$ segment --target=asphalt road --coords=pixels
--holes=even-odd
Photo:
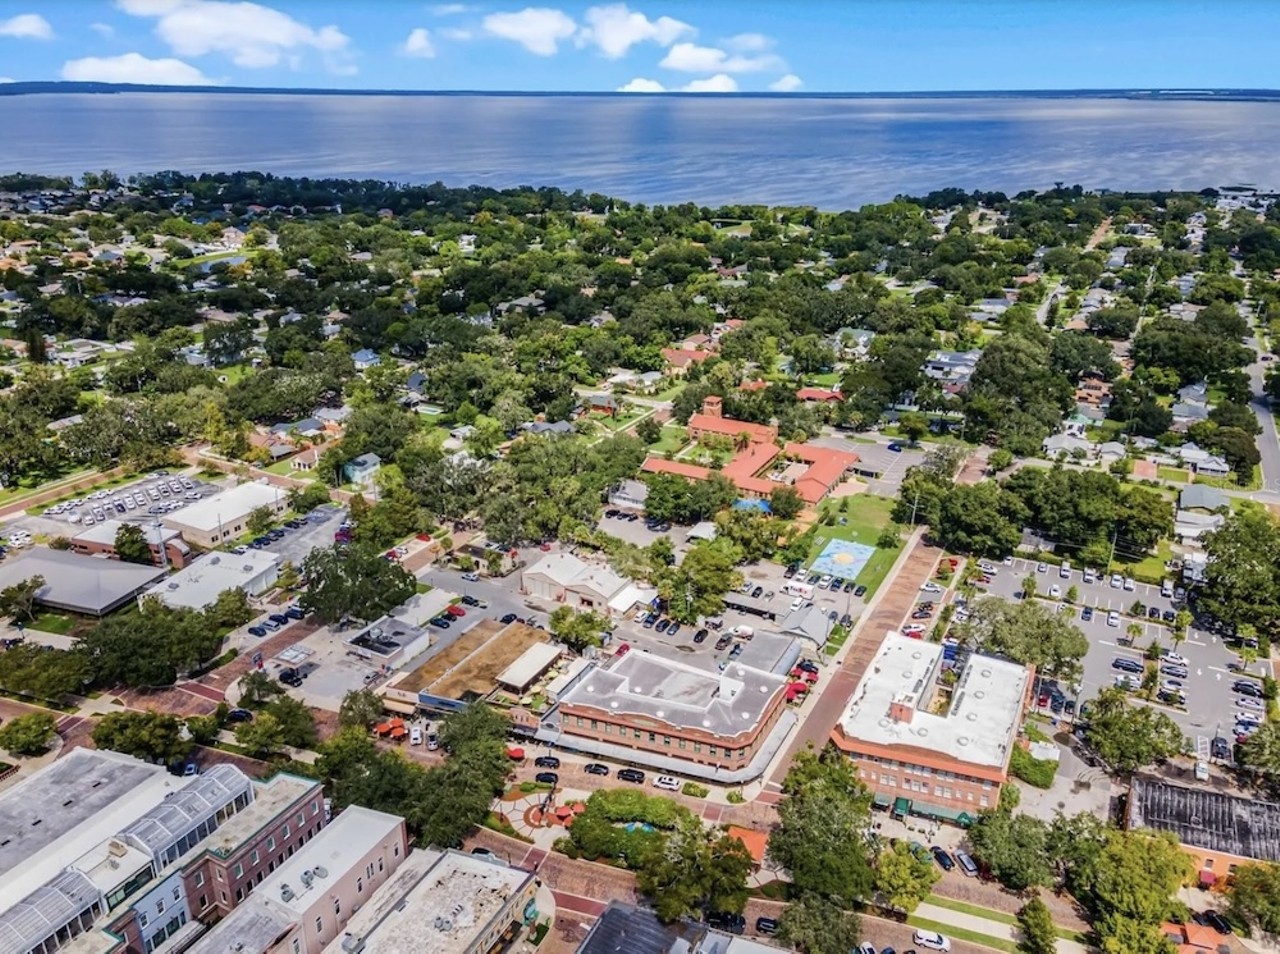
[[[1280,439],[1270,401],[1264,390],[1264,375],[1270,364],[1257,360],[1248,368],[1253,390],[1252,407],[1262,429],[1256,441],[1261,458],[1261,465],[1264,489],[1272,491],[1280,491]]]
[[[1049,564],[1046,573],[1036,573],[1036,563],[1015,558],[1012,566],[1001,566],[986,591],[1012,600],[1029,572],[1037,577],[1037,597],[1048,601],[1049,586],[1059,585],[1064,593],[1069,586],[1075,586],[1079,595],[1076,606],[1066,611],[1089,639],[1091,649],[1083,662],[1084,674],[1078,699],[1081,703],[1095,696],[1100,688],[1111,686],[1119,672],[1111,664],[1119,656],[1141,661],[1143,651],[1154,639],[1172,650],[1171,628],[1142,619],[1143,632],[1131,647],[1122,645],[1129,624],[1139,620],[1127,614],[1135,600],[1163,610],[1174,608],[1171,600],[1161,597],[1158,587],[1137,583],[1133,591],[1110,587],[1109,578],[1090,584],[1084,583],[1082,571],[1073,569],[1069,580],[1060,578],[1058,568]],[[1228,663],[1240,660],[1216,635],[1193,628],[1175,651],[1187,659],[1188,677],[1185,681],[1186,709],[1150,703],[1170,715],[1194,742],[1200,737],[1211,738],[1218,734],[1230,735],[1235,721],[1235,696],[1229,687],[1237,675],[1226,668]],[[1119,627],[1108,626],[1107,613],[1114,609],[1120,613]],[[1081,608],[1086,605],[1096,608],[1091,622],[1081,619]],[[1254,663],[1254,671],[1261,676],[1264,667]],[[1063,687],[1070,697],[1070,687]]]

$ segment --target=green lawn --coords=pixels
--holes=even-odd
[[[292,469],[290,459],[285,459],[276,462],[265,468],[259,468],[269,473],[281,476],[286,476],[304,480],[313,480],[317,478],[317,474],[315,470],[309,471],[297,471]]]
[[[833,388],[839,384],[842,376],[839,372],[832,372],[824,374],[807,375],[805,379],[811,386]]]
[[[1223,478],[1215,478],[1195,477],[1193,482],[1223,489],[1255,491],[1262,489],[1262,475],[1260,466],[1255,464],[1248,484],[1242,485],[1233,477]]]
[[[41,612],[30,624],[28,628],[54,634],[67,635],[76,624],[76,619],[72,616],[49,611]]]
[[[1159,479],[1186,483],[1190,481],[1190,473],[1184,469],[1165,466],[1158,466],[1157,470]]]
[[[217,374],[221,377],[225,377],[227,386],[232,386],[254,371],[249,365],[241,364],[235,364],[224,367],[215,369]]]
[[[662,428],[660,440],[648,449],[654,455],[663,455],[677,452],[689,442],[688,434],[684,427],[672,425],[667,425]]]
[[[1167,576],[1166,564],[1173,556],[1171,542],[1162,539],[1157,546],[1155,553],[1146,555],[1142,560],[1136,562],[1118,560],[1115,565],[1118,570],[1125,573],[1142,582],[1153,583],[1158,583]]]
[[[649,396],[654,400],[659,401],[672,401],[686,388],[686,384],[683,380],[679,380],[665,390]]]
[[[822,513],[832,512],[837,514],[837,522],[830,525],[820,523],[816,525],[814,546],[808,560],[814,560],[831,539],[842,539],[875,547],[884,528],[890,524],[894,503],[892,499],[863,494],[823,503]],[[868,587],[868,595],[876,591],[890,571],[900,550],[900,546],[889,549],[877,548],[854,582]],[[840,509],[846,501],[848,508],[844,513]],[[846,520],[845,525],[838,522],[842,515]]]

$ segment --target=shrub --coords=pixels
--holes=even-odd
[[[727,793],[727,801],[731,804],[743,804],[746,800],[744,794],[739,790],[732,790]]]
[[[1042,789],[1047,789],[1052,786],[1057,768],[1057,763],[1053,761],[1036,759],[1026,750],[1019,746],[1015,746],[1010,761],[1010,771],[1013,776],[1029,784]]]
[[[702,785],[692,782],[686,782],[682,789],[682,793],[687,796],[697,798],[706,798],[709,793],[709,789]]]

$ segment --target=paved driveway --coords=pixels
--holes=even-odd
[[[1001,566],[986,591],[1012,600],[1028,573],[1036,576],[1038,597],[1047,600],[1050,586],[1057,585],[1065,593],[1069,586],[1075,586],[1080,596],[1074,608],[1060,603],[1089,640],[1091,649],[1084,661],[1084,675],[1078,699],[1086,700],[1096,695],[1099,689],[1113,684],[1118,671],[1111,664],[1118,657],[1141,660],[1143,651],[1154,639],[1167,648],[1172,648],[1171,627],[1128,615],[1135,601],[1164,610],[1173,609],[1173,602],[1161,596],[1158,587],[1137,583],[1133,591],[1110,587],[1109,578],[1090,584],[1084,582],[1081,570],[1072,570],[1069,579],[1060,577],[1058,567],[1049,565],[1046,573],[1036,573],[1036,563],[1015,558],[1012,566]],[[1187,707],[1183,709],[1152,703],[1173,718],[1192,740],[1229,733],[1235,721],[1234,697],[1229,684],[1237,677],[1226,665],[1240,660],[1216,635],[1193,628],[1176,651],[1188,660]],[[1143,632],[1128,646],[1127,627],[1137,621]],[[1120,613],[1119,626],[1108,626],[1107,615],[1112,609]],[[1095,607],[1092,621],[1083,621],[1081,606]],[[1263,667],[1255,663],[1254,672],[1261,676]]]

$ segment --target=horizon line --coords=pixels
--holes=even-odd
[[[709,92],[664,91],[660,92],[625,92],[618,90],[517,90],[353,88],[143,84],[50,80],[27,80],[0,84],[0,96],[29,95],[45,93],[92,93],[159,92],[247,94],[433,96],[500,96],[658,98],[739,98],[800,99],[898,97],[938,98],[943,97],[1036,96],[1123,96],[1159,99],[1229,99],[1245,97],[1280,98],[1280,88],[1214,87],[1179,88],[1154,86],[938,90],[755,91]]]

